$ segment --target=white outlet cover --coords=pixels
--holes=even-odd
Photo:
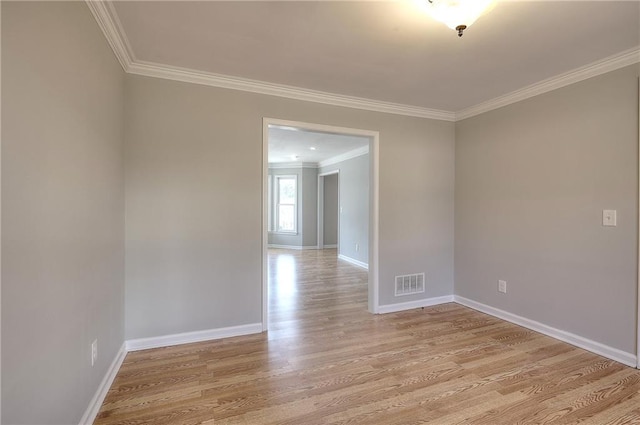
[[[498,280],[498,291],[502,293],[506,293],[507,291],[507,282],[503,280]]]
[[[602,221],[602,225],[605,226],[617,226],[617,211],[615,210],[603,210]]]

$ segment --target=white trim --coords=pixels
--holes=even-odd
[[[636,367],[637,356],[583,337],[575,334],[558,329],[530,319],[468,299],[455,294],[454,301],[459,304],[529,329],[581,348],[632,367]]]
[[[455,122],[468,118],[487,112],[542,94],[600,75],[640,62],[640,45],[633,48],[561,74],[552,77],[514,91],[509,93],[456,112],[455,115]]]
[[[377,131],[373,136],[370,145],[370,153],[369,158],[371,182],[369,192],[369,260],[369,275],[368,308],[370,313],[377,314],[379,309],[379,191],[380,187],[379,180],[379,134]]]
[[[319,246],[306,246],[292,245],[272,244],[268,244],[268,248],[279,249],[301,250],[317,250]]]
[[[319,91],[297,87],[254,80],[237,77],[142,61],[132,63],[127,72],[134,74],[222,88],[242,91],[330,105],[386,113],[448,121],[454,121],[456,115],[452,112],[380,101]]]
[[[135,60],[132,50],[121,24],[112,4],[106,1],[84,0],[90,10],[103,33],[108,43],[111,47],[117,59],[120,63],[124,71],[128,72]]]
[[[338,248],[338,244],[324,244],[322,249],[334,249]]]
[[[301,198],[302,194],[297,174],[286,175],[284,174],[273,175],[273,185],[272,189],[273,197],[272,201],[274,204],[274,231],[271,233],[278,234],[284,234],[293,236],[298,234],[298,217],[302,202],[299,202],[299,198]],[[280,201],[280,180],[295,180],[295,200],[293,204],[282,204]],[[281,205],[294,207],[294,226],[293,230],[283,229],[280,228],[280,207]]]
[[[268,163],[268,169],[282,169],[293,168],[291,169],[307,168],[318,169],[318,163],[308,162],[287,162],[283,163]]]
[[[638,217],[638,230],[639,234],[637,247],[638,251],[638,269],[637,277],[638,281],[637,300],[636,308],[637,314],[637,342],[636,357],[637,359],[636,368],[640,369],[640,171],[638,177],[639,190]],[[640,76],[637,80],[638,97],[638,101],[637,105],[638,109],[638,154],[639,152],[638,164],[640,164]]]
[[[244,325],[190,332],[146,338],[134,339],[126,341],[126,347],[127,351],[135,351],[156,348],[200,342],[240,336],[261,333],[263,328],[261,323],[254,323]]]
[[[213,73],[143,61],[136,58],[113,6],[109,2],[94,0],[85,0],[104,35],[125,72],[133,74],[249,92],[356,109],[454,122],[486,112],[599,75],[640,62],[640,46],[635,47],[584,66],[525,87],[510,93],[455,112],[381,101],[337,94]]]
[[[338,254],[338,258],[356,266],[363,268],[367,270],[369,269],[368,264],[363,262],[344,255],[342,254]]]
[[[397,303],[379,306],[378,313],[381,314],[391,313],[425,307],[437,305],[454,302],[454,297],[451,295],[445,296],[435,297],[400,303]]]
[[[336,164],[345,161],[349,159],[355,158],[369,153],[369,146],[367,145],[338,155],[319,162],[317,167],[320,168]]]
[[[131,48],[125,33],[114,9],[108,2],[92,0],[85,0],[93,15],[124,70],[128,73],[210,86],[275,96],[324,104],[385,113],[449,121],[454,121],[456,116],[453,112],[355,97],[254,80],[219,74],[205,72],[184,68],[137,60]]]
[[[125,343],[123,343],[116,355],[88,406],[79,423],[81,425],[89,425],[94,422],[102,404],[126,356],[127,352]]]

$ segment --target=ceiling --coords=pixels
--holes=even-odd
[[[115,1],[111,9],[119,21],[120,31],[135,61],[171,66],[342,95],[445,111],[460,111],[602,59],[637,47],[640,43],[640,1],[502,1],[466,31],[462,38],[444,25],[429,18],[412,0],[379,1],[152,1]]]
[[[352,136],[300,129],[292,127],[270,126],[268,141],[268,163],[289,163],[293,162],[318,163],[361,148],[368,147],[370,140],[366,137]]]

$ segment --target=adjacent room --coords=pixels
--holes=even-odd
[[[0,422],[7,425],[132,424],[493,424],[535,423],[640,424],[639,258],[640,1],[385,0],[379,1],[5,1],[0,2],[1,45],[0,212]]]

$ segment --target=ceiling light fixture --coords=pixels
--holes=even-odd
[[[316,147],[310,147],[309,149],[313,151],[317,150],[316,149]]]
[[[473,24],[480,16],[490,10],[495,4],[495,0],[427,0],[427,13],[434,19],[443,23],[452,29],[457,31],[459,37],[462,37],[463,31]]]

